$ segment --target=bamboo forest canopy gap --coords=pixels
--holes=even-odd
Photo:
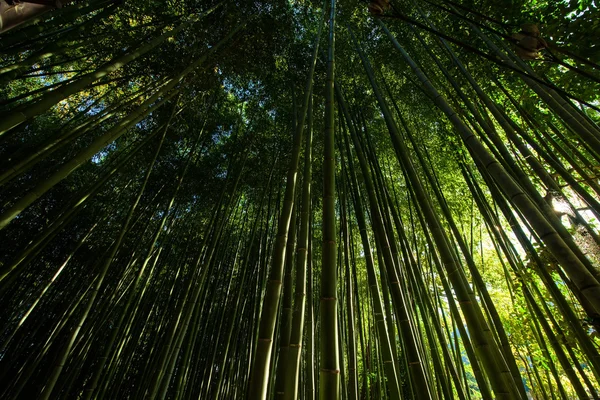
[[[596,399],[600,397],[600,101],[600,17],[597,2],[416,0],[334,1],[219,1],[0,0],[0,356],[0,397],[55,399],[155,398],[281,399]]]

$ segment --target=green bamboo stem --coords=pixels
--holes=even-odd
[[[53,42],[46,46],[41,50],[31,55],[24,60],[9,65],[4,67],[0,67],[0,84],[6,84],[23,74],[33,65],[43,60],[53,57],[62,55],[67,53],[72,54],[77,50],[91,45],[85,41],[80,42],[73,47],[68,47],[73,41],[74,35],[78,36],[86,30],[89,24],[95,23],[99,20],[108,16],[115,11],[116,7],[113,5],[108,7],[83,23],[69,33],[69,37]]]
[[[283,292],[281,306],[279,345],[279,356],[277,362],[277,368],[275,376],[275,398],[283,398],[285,394],[285,378],[288,373],[288,357],[290,346],[290,340],[292,328],[293,301],[294,287],[294,254],[296,246],[298,210],[298,203],[296,200],[292,208],[292,213],[286,247],[286,253],[284,259],[284,273]]]
[[[118,111],[132,104],[137,100],[142,99],[144,94],[151,93],[154,88],[152,86],[141,93],[136,93],[132,99],[124,99],[125,101],[119,102],[105,112],[97,114],[77,125],[65,131],[50,138],[42,144],[36,149],[27,149],[26,154],[19,162],[11,163],[12,159],[16,158],[16,154],[11,155],[6,162],[10,165],[0,176],[0,186],[28,171],[35,165],[56,151],[61,149],[70,144],[76,139],[100,126],[111,118],[116,116]]]
[[[372,218],[373,228],[384,259],[387,276],[392,294],[392,300],[401,328],[401,335],[409,367],[414,396],[424,399],[433,398],[430,390],[421,356],[415,338],[411,319],[408,313],[406,295],[402,290],[398,275],[395,269],[388,239],[385,234],[381,213],[377,203],[375,189],[362,148],[353,129],[350,130],[355,150],[357,154],[367,191]],[[340,104],[344,104],[343,98],[338,88],[338,98]],[[345,107],[341,106],[345,116],[347,112]]]
[[[489,328],[483,317],[482,313],[462,271],[449,246],[448,239],[440,224],[439,218],[433,210],[429,198],[425,192],[410,159],[407,147],[400,139],[399,131],[386,103],[376,83],[371,67],[362,50],[357,46],[380,107],[384,115],[396,153],[415,193],[424,215],[430,228],[454,289],[457,295],[468,325],[471,327],[470,334],[475,339],[476,349],[480,352],[481,360],[497,396],[505,398],[513,396],[518,396],[516,386],[501,353],[490,334]],[[439,99],[440,94],[433,97]]]
[[[345,292],[346,301],[347,337],[345,341],[348,345],[348,394],[347,398],[350,400],[358,400],[358,387],[357,360],[355,334],[354,307],[353,303],[354,293],[353,283],[351,278],[351,274],[349,254],[350,246],[348,229],[346,195],[345,181],[342,181],[342,188],[340,192],[341,203],[340,204],[342,212],[341,217],[341,229],[342,233],[344,254],[346,293]]]
[[[252,245],[255,240],[256,233],[258,229],[258,225],[260,214],[263,208],[267,193],[271,185],[271,180],[276,163],[274,163],[270,173],[266,188],[261,196],[260,203],[252,230],[251,236],[249,241],[248,250],[243,268],[242,282],[240,285],[241,291],[247,277],[248,271],[250,268],[251,262],[250,258],[254,249]],[[225,374],[224,373],[228,352],[229,352],[230,344],[233,333],[235,327],[240,328],[236,323],[236,318],[239,306],[239,303],[241,296],[237,296],[235,308],[235,314],[233,315],[227,340],[226,341],[226,347],[223,355],[221,365],[224,367],[220,369],[217,386],[217,394],[219,393],[219,389],[222,385]],[[239,312],[243,314],[243,310]]]
[[[540,259],[534,247],[522,229],[517,223],[512,213],[505,202],[500,197],[494,196],[497,204],[512,228],[520,244],[531,254],[532,258],[539,267],[538,272],[557,306],[568,323],[575,338],[590,361],[596,379],[600,381],[600,371],[599,367],[600,355],[583,330],[574,312],[569,304]],[[503,237],[503,232],[496,229],[501,226],[500,222],[489,210],[489,205],[483,201],[483,195],[480,190],[475,184],[469,172],[461,165],[461,170],[479,208],[488,225],[497,237],[496,243],[500,246],[516,273],[520,273],[521,269],[517,268],[513,259],[513,255],[517,254],[516,250],[510,251],[508,246],[512,246],[511,242]],[[497,189],[491,184],[492,195],[497,194]]]
[[[417,287],[421,294],[422,300],[433,322],[435,331],[441,346],[443,357],[447,365],[448,373],[453,380],[457,391],[458,397],[462,399],[466,396],[460,383],[458,373],[449,353],[447,344],[434,308],[428,295],[426,295],[426,287],[424,281],[417,276],[418,267],[419,263],[415,259],[411,251],[409,243],[405,233],[405,228],[402,223],[396,207],[393,207],[391,198],[387,190],[385,190],[387,196],[389,200],[391,214],[393,218],[396,229],[400,238],[400,244],[406,265],[408,265],[407,272],[413,283],[413,286]],[[429,324],[425,324],[424,328],[429,330]],[[431,339],[429,343],[434,343]]]
[[[315,346],[314,329],[314,313],[313,290],[312,237],[312,208],[309,211],[309,229],[308,242],[307,265],[306,302],[307,300],[306,319],[307,323],[305,343],[306,350],[305,357],[305,383],[304,387],[306,400],[314,400],[316,391],[314,378],[315,364],[314,350]]]
[[[320,24],[315,42],[312,61],[309,70],[305,90],[305,97],[294,137],[291,157],[287,174],[283,206],[279,220],[275,246],[272,258],[270,273],[263,302],[255,354],[251,370],[249,389],[249,397],[258,400],[266,398],[270,372],[269,370],[278,308],[280,299],[285,251],[295,193],[296,180],[305,121],[312,84],[322,24]]]
[[[195,23],[197,19],[206,16],[216,9],[217,5],[198,17],[194,17],[175,28],[166,32],[140,47],[136,51],[131,51],[119,57],[99,68],[95,71],[85,75],[73,82],[58,89],[46,94],[33,104],[29,105],[25,108],[10,111],[0,114],[0,136],[29,119],[45,112],[56,104],[70,96],[84,89],[97,80],[121,68],[125,65],[139,58],[157,47],[169,38]],[[178,82],[204,62],[209,55],[213,53],[218,49],[236,33],[246,25],[240,24],[222,40],[216,44],[198,60],[191,62],[189,66],[180,74],[170,82]]]
[[[77,169],[107,145],[111,143],[125,133],[129,128],[133,126],[177,94],[177,92],[168,93],[167,89],[168,85],[160,90],[146,101],[126,118],[102,135],[97,138],[86,148],[81,151],[69,161],[62,166],[53,174],[47,179],[39,183],[31,190],[17,201],[0,215],[0,230],[3,229],[27,207],[53,187]],[[161,100],[157,101],[161,95],[166,95]]]
[[[348,165],[349,185],[352,189],[353,194],[354,210],[358,225],[361,238],[367,271],[367,278],[373,306],[374,312],[375,323],[383,359],[384,367],[391,399],[398,400],[402,398],[400,392],[399,379],[394,360],[394,352],[391,346],[390,333],[386,321],[376,272],[364,214],[361,196],[358,190],[358,184],[347,135],[344,135],[345,152],[346,152]],[[338,92],[338,104],[348,123],[349,122],[349,115],[339,91]],[[347,123],[350,133],[355,128]],[[363,368],[367,368],[363,363]]]
[[[568,377],[578,397],[582,399],[587,398],[588,394],[584,388],[571,365],[560,345],[557,338],[545,317],[536,303],[528,288],[524,286],[523,290],[529,309],[533,311],[533,315],[537,316],[537,321],[534,321],[538,330],[537,323],[541,325],[544,332],[548,338],[560,363]],[[538,336],[541,342],[542,350],[548,353],[547,347],[540,332],[539,332]],[[557,376],[556,368],[550,356],[548,356],[548,362],[550,362],[553,373]]]
[[[0,216],[0,230],[5,227],[27,207],[37,199],[77,169],[99,151],[125,133],[127,129],[137,123],[177,93],[173,89],[182,82],[185,77],[205,62],[207,58],[218,50],[226,43],[239,31],[244,28],[246,24],[240,24],[202,56],[173,78],[126,118],[117,125],[96,139],[85,149],[80,152],[72,159],[61,167],[50,177],[21,198]],[[164,97],[154,105],[160,97]]]
[[[2,285],[0,288],[0,293],[4,291],[8,282],[2,282],[10,276],[15,276],[19,274],[19,269],[28,264],[65,226],[86,206],[86,202],[95,196],[105,183],[125,166],[155,135],[160,130],[156,130],[145,138],[132,149],[114,163],[108,167],[108,171],[91,186],[85,189],[65,207],[58,218],[53,222],[9,263],[0,270],[0,281]]]
[[[312,157],[312,95],[309,99],[307,114],[308,120],[304,153],[303,187],[302,185],[299,233],[296,251],[296,270],[294,300],[294,306],[292,318],[292,329],[289,344],[290,348],[288,358],[287,372],[285,376],[285,387],[284,400],[294,400],[298,399],[299,376],[302,352],[302,341],[304,330],[304,324],[307,286],[306,277],[309,235],[309,228],[311,203]]]
[[[145,190],[149,178],[156,159],[155,157],[152,161],[137,195],[129,210],[127,217],[122,226],[118,236],[115,242],[107,254],[98,274],[85,308],[82,315],[79,320],[78,324],[72,333],[67,344],[62,349],[48,381],[40,396],[41,399],[46,400],[50,398],[57,382],[67,361],[70,351],[92,308],[108,271],[120,247],[127,232],[135,211]]]
[[[106,347],[106,352],[111,351],[124,318],[128,315],[128,310],[133,301],[133,296],[137,294],[143,282],[144,272],[150,258],[150,253],[154,245],[149,248],[149,251],[145,258],[145,261],[138,272],[134,286],[131,290],[129,298],[124,310],[122,311],[121,316]],[[166,135],[170,127],[171,122],[177,111],[177,101],[166,124],[157,148],[152,160],[147,170],[143,184],[144,188],[147,184],[161,149]],[[84,399],[89,400],[94,393],[100,379],[103,368],[109,356],[106,355],[101,357],[96,368],[96,371],[87,387]],[[162,232],[162,228],[164,225],[169,210],[166,211],[159,227],[158,233]],[[156,236],[152,243],[156,243]],[[174,196],[170,204],[172,205]]]
[[[323,167],[323,209],[322,222],[323,240],[321,274],[320,315],[320,365],[319,398],[323,400],[340,398],[340,372],[338,339],[337,270],[336,218],[335,207],[335,152],[334,129],[335,110],[334,105],[334,55],[335,41],[334,37],[335,21],[335,0],[331,0],[330,6],[327,63],[327,72],[325,88],[324,156]]]
[[[279,339],[279,356],[277,362],[277,370],[275,374],[275,398],[283,398],[285,391],[285,378],[287,374],[288,360],[288,355],[290,348],[290,337],[292,333],[292,323],[294,284],[294,252],[296,248],[296,241],[297,231],[296,227],[298,218],[298,201],[294,201],[294,205],[292,208],[292,218],[285,248],[283,288],[283,293],[281,303],[281,317]]]
[[[413,135],[398,110],[397,110],[408,137],[413,146],[415,153],[432,188],[435,196],[442,210],[444,216],[464,257],[474,282],[481,295],[484,304],[490,315],[501,345],[504,357],[513,376],[515,382],[520,382],[520,374],[517,366],[505,331],[495,306],[489,294],[486,286],[472,256],[472,254],[459,231],[441,190],[438,179],[434,176],[435,172],[431,172],[425,162]],[[526,397],[525,388],[521,385],[517,385],[522,397]]]
[[[505,194],[527,219],[533,228],[542,239],[552,253],[558,260],[584,296],[591,302],[596,310],[600,310],[600,284],[587,268],[565,242],[553,226],[514,180],[508,174],[505,170],[482,145],[471,130],[466,126],[429,81],[383,24],[379,23],[393,42],[394,46],[398,49],[430,93],[436,104],[448,117],[468,149],[480,162],[500,186]]]
[[[161,355],[159,372],[154,384],[149,392],[149,398],[154,399],[157,397],[164,399],[170,383],[177,359],[182,347],[183,340],[188,333],[189,324],[194,314],[195,307],[189,305],[196,305],[205,286],[206,278],[210,270],[209,265],[214,265],[215,250],[221,247],[217,245],[226,224],[227,218],[223,218],[218,225],[212,238],[212,242],[208,247],[209,250],[204,259],[197,258],[194,275],[197,281],[191,280],[182,301],[179,306],[177,314],[180,318],[172,327],[169,333],[169,346],[166,346]],[[246,162],[249,153],[247,151],[240,162],[241,165],[235,180],[228,200],[223,208],[222,212],[224,216],[236,210],[232,206]],[[199,131],[198,141],[202,132],[203,131]],[[175,335],[176,331],[180,334]],[[201,274],[198,270],[202,270]],[[200,260],[203,265],[200,265]]]
[[[600,160],[600,140],[594,130],[590,129],[589,125],[584,122],[582,118],[572,113],[562,104],[544,87],[527,75],[522,77],[525,83],[561,118],[565,124],[584,140],[591,149],[596,160]],[[491,49],[507,64],[511,65],[516,68],[521,69],[485,35],[475,26],[471,25],[475,33],[484,40],[487,46]]]

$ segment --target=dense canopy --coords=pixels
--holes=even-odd
[[[5,399],[524,399],[599,399],[600,391],[600,14],[598,0],[345,0],[203,1],[113,0],[35,1],[0,0],[0,398]]]

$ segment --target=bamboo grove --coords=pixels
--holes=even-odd
[[[0,33],[0,399],[521,399],[599,399],[600,393],[600,14],[596,0],[540,1],[394,0],[390,1],[153,1],[78,0],[62,4],[0,0],[0,10],[12,19]],[[540,29],[534,56],[524,57],[515,32],[532,24]]]

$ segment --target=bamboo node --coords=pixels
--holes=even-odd
[[[325,373],[332,374],[340,374],[340,370],[335,369],[337,370],[325,369],[321,368],[320,371]]]
[[[335,297],[321,297],[320,301],[334,301],[338,299]]]

